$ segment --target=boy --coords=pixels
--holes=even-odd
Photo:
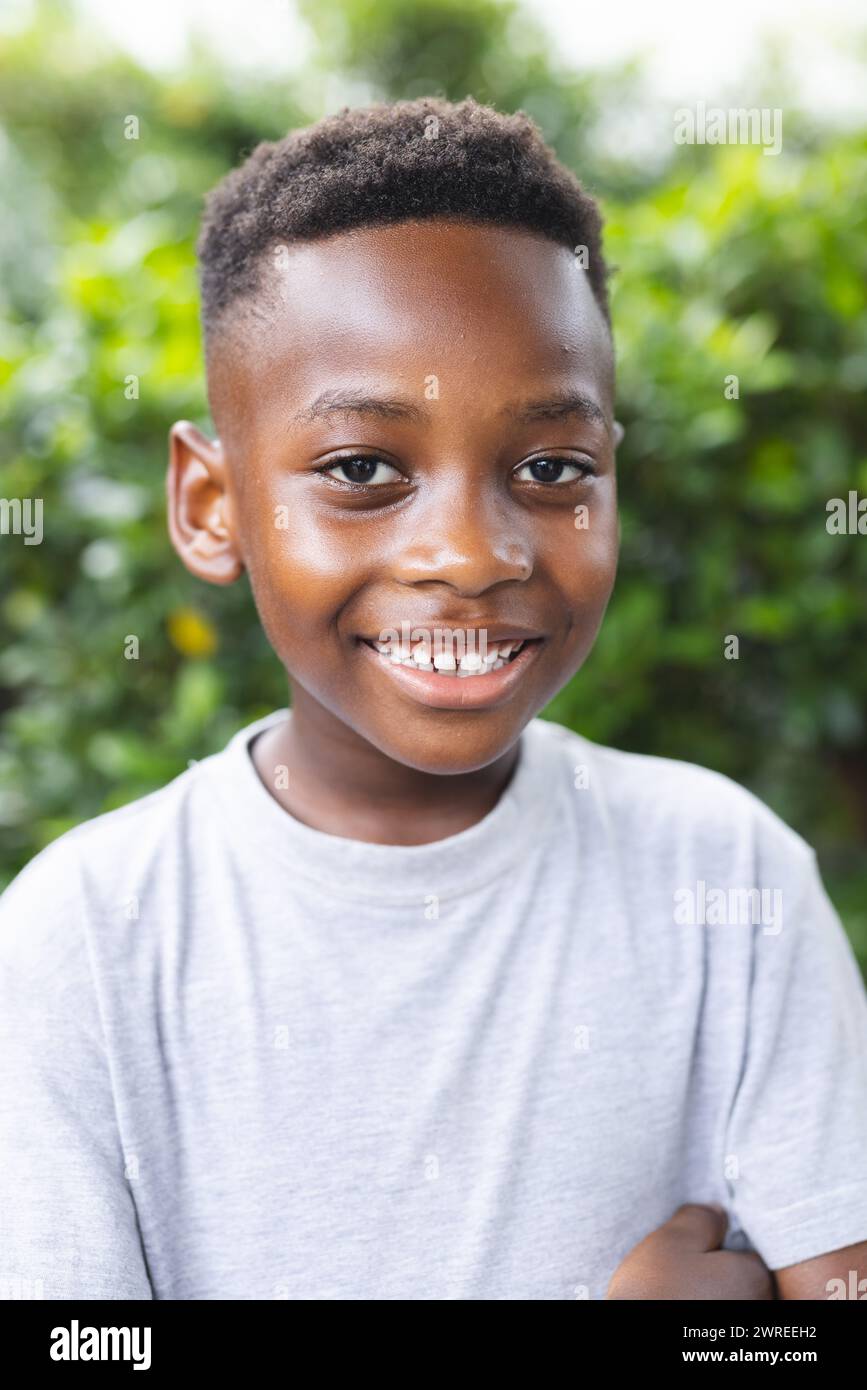
[[[588,657],[614,583],[617,554],[613,356],[598,210],[524,116],[426,99],[341,113],[252,154],[211,196],[200,241],[209,398],[218,440],[181,421],[172,430],[168,485],[171,540],[188,569],[209,583],[231,584],[246,570],[263,628],[290,681],[292,700],[158,792],[64,834],[22,872],[2,900],[2,1155],[8,1275],[42,1282],[45,1298],[531,1299],[773,1297],[769,1268],[782,1298],[828,1298],[832,1280],[867,1275],[867,1003],[852,953],[805,842],[744,789],[695,766],[598,747],[537,715]]]

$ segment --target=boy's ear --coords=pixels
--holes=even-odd
[[[219,440],[210,440],[188,421],[179,421],[172,426],[169,437],[170,447],[167,477],[168,529],[174,548],[189,571],[210,583],[226,585],[237,579],[244,569],[231,510],[231,503],[227,485],[227,466]]]
[[[623,426],[619,421],[615,420],[613,425],[615,449],[620,445],[625,435],[625,430]]]

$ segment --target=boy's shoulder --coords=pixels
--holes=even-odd
[[[544,730],[543,736],[559,748],[564,762],[569,764],[576,794],[583,791],[589,794],[617,837],[634,842],[639,837],[651,846],[674,841],[683,846],[703,843],[718,849],[730,843],[748,839],[784,857],[811,859],[814,851],[798,833],[754,793],[723,773],[689,761],[620,749],[595,742],[555,722],[538,719],[532,722]]]
[[[23,969],[47,953],[54,958],[68,957],[75,949],[84,950],[85,936],[81,929],[85,916],[102,905],[120,918],[129,913],[131,893],[146,880],[149,871],[174,872],[202,822],[201,809],[213,799],[209,775],[216,761],[225,758],[226,749],[187,768],[165,785],[122,806],[103,813],[65,831],[39,851],[19,872],[0,896],[0,948],[4,962]]]
[[[231,736],[223,748],[199,760],[190,760],[187,767],[166,784],[124,805],[102,813],[62,833],[34,856],[11,882],[0,898],[0,923],[4,923],[13,908],[42,899],[46,909],[59,902],[70,903],[83,887],[105,885],[107,892],[127,882],[146,879],[149,867],[158,861],[168,873],[171,862],[180,863],[202,843],[208,823],[220,820],[225,798],[231,801],[234,783],[243,775],[246,745],[253,735],[286,716],[285,708],[253,721]]]

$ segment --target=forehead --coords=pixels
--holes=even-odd
[[[583,268],[569,248],[520,229],[436,218],[341,232],[323,239],[279,246],[263,262],[261,292],[240,316],[209,356],[209,383],[215,417],[231,413],[232,421],[216,420],[224,439],[231,424],[247,429],[290,399],[295,407],[344,381],[383,381],[422,391],[426,377],[437,376],[441,395],[462,406],[485,399],[494,411],[515,392],[542,385],[578,389],[610,413],[613,384],[613,357],[609,331]]]

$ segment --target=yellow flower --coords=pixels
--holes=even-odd
[[[217,633],[209,620],[196,610],[188,607],[182,607],[169,614],[168,623],[169,638],[176,649],[186,656],[193,657],[206,657],[212,654],[217,646]]]

